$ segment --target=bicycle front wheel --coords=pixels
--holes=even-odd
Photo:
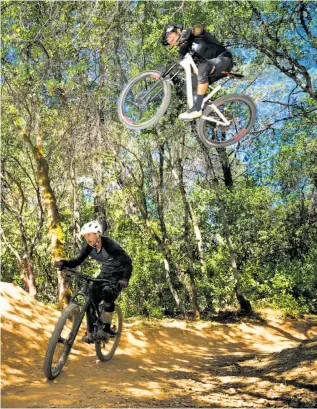
[[[54,379],[60,374],[69,354],[80,326],[80,310],[78,304],[71,303],[66,307],[57,323],[48,345],[44,362],[44,375],[50,380]]]
[[[110,336],[107,340],[99,340],[95,342],[95,346],[96,354],[99,359],[104,362],[109,360],[112,358],[119,343],[120,338],[122,330],[123,323],[123,319],[121,310],[119,306],[115,304],[115,309],[113,314],[111,328],[114,335]]]
[[[256,114],[256,106],[251,98],[242,94],[234,94],[219,98],[211,104],[206,106],[203,112],[203,115],[197,123],[197,128],[198,136],[206,146],[218,148],[226,147],[234,144],[243,139],[249,132],[255,122]],[[217,113],[217,110],[230,122],[227,126],[218,122],[223,122],[223,118]],[[214,121],[209,121],[203,117],[207,117]],[[214,106],[218,110],[213,109]]]
[[[171,95],[171,86],[169,82],[162,78],[162,74],[158,71],[145,71],[137,76],[128,83],[122,92],[119,101],[118,112],[119,118],[128,129],[139,130],[148,128],[156,124],[165,113],[170,103]]]

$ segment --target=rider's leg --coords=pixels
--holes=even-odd
[[[102,295],[104,302],[104,310],[101,316],[101,318],[105,325],[104,326],[104,331],[108,333],[112,334],[111,325],[114,309],[115,311],[115,301],[119,295],[121,291],[121,290],[112,291],[106,288],[102,291]]]
[[[229,72],[232,70],[233,64],[232,58],[230,58],[226,56],[220,55],[219,57],[209,60],[212,64],[213,65],[213,69],[209,72],[208,76],[208,80],[209,84],[211,84],[219,80],[220,79],[225,77],[225,75],[221,73],[223,72],[221,71]]]
[[[93,342],[92,332],[93,330],[93,326],[95,318],[93,314],[94,314],[94,312],[90,306],[91,310],[87,311],[87,331],[86,336],[82,337],[82,341],[89,343]],[[92,293],[92,299],[96,306],[98,306],[102,299],[101,292],[100,284],[96,283],[93,284]]]
[[[185,113],[181,114],[180,118],[185,120],[189,120],[193,119],[198,118],[202,115],[202,103],[209,85],[209,83],[212,83],[225,76],[220,72],[225,71],[231,71],[232,67],[232,59],[228,57],[222,55],[218,57],[207,61],[203,63],[198,66],[198,82],[197,95],[195,103],[193,107]]]
[[[111,321],[112,323],[113,312],[103,311],[101,315],[101,319],[104,324],[108,324],[109,325],[109,329],[110,329]]]
[[[103,314],[101,318],[104,324],[104,329],[103,329],[106,333],[110,333],[111,335],[111,326],[113,314],[113,312],[103,312]]]
[[[202,108],[201,110],[203,100],[208,87],[208,75],[214,68],[211,62],[209,61],[203,63],[198,66],[198,81],[197,94],[195,102],[193,107],[186,112],[180,115],[180,119],[189,120],[193,119],[198,118],[202,115]]]

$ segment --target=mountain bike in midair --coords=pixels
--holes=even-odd
[[[102,283],[106,287],[114,286],[112,282],[106,279],[95,279],[70,269],[64,269],[66,276],[71,277],[74,281],[74,286],[75,290],[69,304],[63,311],[56,325],[48,344],[44,362],[44,374],[50,380],[54,379],[61,373],[62,369],[66,362],[85,315],[86,313],[87,331],[92,333],[92,339],[91,343],[94,343],[97,357],[102,361],[107,361],[112,358],[118,345],[122,330],[122,313],[120,307],[116,303],[112,321],[111,334],[103,332],[104,324],[101,318],[104,308],[104,301],[99,305],[95,305],[92,295],[92,287],[94,282]],[[90,328],[90,322],[93,322],[93,328]],[[89,315],[94,319],[89,320]]]
[[[193,73],[198,76],[198,69],[195,63],[192,52],[187,54],[180,62],[175,63],[163,73],[156,71],[144,71],[131,80],[125,87],[121,93],[118,105],[118,115],[124,125],[131,130],[140,130],[152,127],[164,116],[171,102],[171,86],[176,85],[180,74],[184,69],[185,73],[187,104],[190,109],[194,105],[193,82]],[[224,83],[216,85],[207,96],[203,99],[203,115],[196,120],[198,136],[206,146],[218,148],[230,146],[242,140],[250,131],[255,121],[256,115],[256,107],[253,101],[249,96],[242,94],[228,94],[211,102],[211,98],[231,79],[245,78],[242,74],[230,72],[221,72],[226,79]]]

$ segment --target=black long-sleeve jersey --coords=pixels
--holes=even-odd
[[[221,54],[227,51],[228,55],[232,57],[230,52],[226,50],[226,48],[219,42],[209,33],[204,30],[201,34],[195,36],[191,31],[188,39],[185,44],[181,45],[179,49],[179,55],[182,59],[188,51],[194,51],[198,55],[204,59],[207,60],[218,57]]]
[[[89,256],[101,264],[101,271],[106,276],[115,276],[119,279],[124,278],[128,280],[132,273],[132,262],[129,256],[115,240],[105,236],[101,236],[102,245],[101,250],[99,253],[91,246],[88,243],[84,244],[79,254],[75,258],[64,261],[64,267],[74,268],[79,265]]]

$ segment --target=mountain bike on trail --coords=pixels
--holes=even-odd
[[[115,309],[112,317],[111,332],[104,332],[104,323],[102,319],[105,305],[105,301],[96,306],[93,297],[93,284],[97,282],[106,287],[113,287],[113,282],[106,279],[95,279],[65,267],[63,270],[67,276],[73,278],[75,290],[69,304],[62,313],[56,325],[49,342],[46,353],[44,363],[44,373],[47,379],[51,380],[55,378],[61,373],[62,369],[66,362],[79,330],[86,313],[87,333],[92,333],[92,339],[88,342],[94,344],[97,357],[102,361],[107,361],[112,358],[118,346],[122,330],[122,313],[119,305],[115,304]],[[117,290],[115,288],[111,288],[112,292]],[[93,323],[93,328],[90,328],[91,322]]]

